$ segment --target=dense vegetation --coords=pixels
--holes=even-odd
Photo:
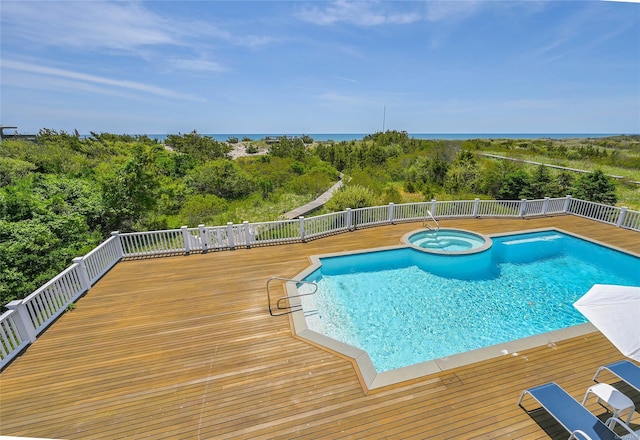
[[[600,167],[608,173],[625,175],[640,181],[640,138],[632,137],[563,141],[545,140],[494,140],[438,141],[411,139],[406,132],[391,131],[369,135],[359,141],[314,143],[310,137],[280,139],[269,143],[233,138],[223,143],[194,132],[170,136],[162,143],[148,137],[91,133],[88,137],[51,130],[41,130],[35,143],[16,140],[4,140],[0,145],[0,304],[25,296],[68,266],[72,258],[85,254],[114,230],[129,231],[178,228],[183,225],[217,225],[231,222],[274,220],[283,213],[311,200],[326,190],[344,173],[346,186],[322,209],[332,211],[380,204],[442,199],[497,198],[514,199],[570,195],[613,205],[620,200],[633,209],[640,208],[638,187],[623,181],[617,185],[596,167]],[[558,164],[595,170],[588,175],[484,157],[483,152],[518,158],[566,161]],[[241,144],[248,155],[232,160],[230,152]]]

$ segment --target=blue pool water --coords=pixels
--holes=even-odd
[[[434,255],[407,248],[325,258],[321,258],[322,266],[305,279],[318,283],[318,293],[302,298],[308,327],[332,338],[367,351],[377,371],[381,372],[583,323],[587,320],[571,305],[595,284],[614,284],[640,286],[640,259],[554,230],[493,238],[493,248],[474,255]]]

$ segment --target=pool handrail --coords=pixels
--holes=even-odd
[[[436,231],[436,233],[440,230],[440,226],[438,221],[437,220],[433,215],[429,209],[427,209],[426,212],[428,216],[428,219],[426,215],[423,221],[423,227]],[[429,224],[429,217],[436,225],[435,229],[430,226]]]
[[[311,281],[301,280],[277,276],[273,276],[268,279],[267,284],[268,307],[271,316],[279,316],[302,310],[302,305],[298,303],[296,304],[291,304],[290,300],[312,295],[316,293],[318,288],[317,283]],[[283,312],[275,314],[273,310],[271,298],[270,283],[275,280],[279,280],[287,282],[294,282],[298,284],[305,284],[314,286],[314,290],[311,292],[294,295],[286,295],[279,298],[276,302],[275,308],[280,311],[287,310]],[[285,301],[289,301],[289,305],[281,306],[281,302]]]

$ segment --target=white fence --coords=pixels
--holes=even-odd
[[[225,226],[189,228],[185,226],[174,230],[128,233],[113,232],[111,237],[85,256],[74,259],[71,266],[27,297],[21,300],[16,300],[6,305],[7,310],[0,318],[0,369],[6,365],[25,348],[59,316],[122,258],[144,257],[224,250],[246,247],[302,241],[364,227],[429,219],[429,212],[437,219],[457,218],[502,217],[520,218],[558,214],[571,214],[640,232],[640,212],[571,198],[567,196],[562,198],[512,201],[484,200],[458,201],[437,201],[403,204],[354,209],[307,218],[269,222],[233,224],[229,223]]]
[[[15,300],[6,305],[7,310],[0,318],[0,369],[4,366],[27,346],[36,340],[37,336],[41,333],[76,300],[94,284],[112,267],[122,258],[122,250],[120,244],[120,238],[117,232],[89,253],[83,257],[74,258],[73,264],[27,297],[21,300]]]

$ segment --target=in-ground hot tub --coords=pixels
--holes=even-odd
[[[480,252],[485,250],[491,247],[492,242],[489,237],[473,232],[457,229],[439,228],[441,229],[430,229],[415,231],[405,235],[402,240],[414,248],[421,251],[444,254],[466,254]]]

